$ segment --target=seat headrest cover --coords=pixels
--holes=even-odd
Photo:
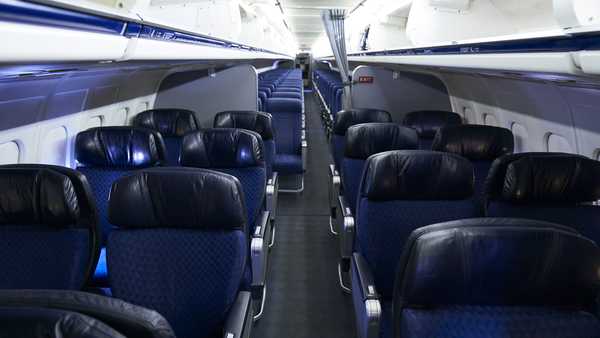
[[[458,125],[462,124],[462,118],[456,113],[444,111],[416,111],[407,114],[403,120],[403,125],[410,127],[416,130],[420,138],[429,139],[433,139],[435,136],[437,131],[442,127],[453,125]]]
[[[129,228],[190,228],[214,230],[246,230],[246,217],[244,197],[240,183],[234,176],[214,171],[191,168],[169,168],[163,167],[146,169],[129,176],[123,177],[113,183],[110,195],[108,215],[110,223],[120,227]]]
[[[215,117],[214,122],[214,128],[236,128],[250,130],[258,133],[262,137],[263,141],[272,140],[274,133],[272,123],[272,118],[271,114],[262,112],[252,111],[226,111],[218,113]]]
[[[394,150],[406,150],[417,149],[418,145],[418,138],[415,130],[393,123],[366,123],[352,126],[346,131],[345,153],[345,157],[355,159],[365,159],[374,154]]]
[[[341,136],[344,136],[349,127],[357,124],[377,122],[385,123],[393,121],[389,112],[383,110],[373,109],[353,109],[351,110],[342,110],[336,113],[333,129],[334,134]]]
[[[571,158],[588,159],[585,157],[580,155],[564,153],[540,152],[529,152],[525,153],[519,153],[502,156],[493,162],[488,173],[488,176],[485,182],[485,196],[487,200],[492,200],[501,199],[503,194],[506,175],[509,165],[514,162],[522,159],[533,158],[555,158],[559,160],[566,158]]]
[[[164,160],[164,145],[160,134],[148,129],[135,127],[101,127],[97,128],[92,128],[79,133],[76,138],[75,151],[76,160],[82,165],[100,167],[138,168],[142,168],[161,164]]]
[[[80,215],[79,202],[74,184],[69,177],[59,172],[48,169],[22,169],[0,168],[0,225],[45,225],[64,228],[77,226]]]
[[[373,155],[367,159],[362,180],[361,196],[376,201],[403,200],[459,200],[471,197],[473,193],[474,177],[473,167],[469,160],[454,154],[419,150],[400,150],[386,152]]]
[[[565,156],[561,157],[536,157],[523,158],[513,162],[508,165],[502,191],[502,199],[516,203],[533,203],[537,202],[552,203],[571,203],[596,201],[600,199],[600,162],[575,156]]]
[[[293,98],[269,98],[266,105],[270,113],[302,113],[302,103],[299,99]]]
[[[199,168],[240,168],[260,166],[264,166],[263,144],[260,135],[252,131],[242,129],[218,128],[206,129],[188,134],[183,138],[180,159],[180,165]]]
[[[182,109],[154,109],[142,112],[135,116],[133,123],[134,126],[146,128],[158,131],[165,137],[180,137],[189,132],[199,129],[193,111]]]
[[[491,161],[501,156],[514,153],[514,140],[512,132],[509,129],[491,126],[479,125],[456,125],[454,126],[443,127],[438,130],[433,142],[432,150],[458,154],[471,160],[486,160]]]
[[[414,231],[406,242],[399,264],[395,281],[394,312],[404,307],[426,307],[440,305],[521,306],[589,306],[595,302],[599,281],[598,270],[600,266],[598,247],[590,240],[568,227],[545,222],[521,219],[493,218],[479,218],[442,223],[421,228]]]

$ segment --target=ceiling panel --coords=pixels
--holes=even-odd
[[[290,29],[295,35],[300,49],[309,50],[320,36],[324,33],[323,26],[320,15],[322,10],[335,8],[350,9],[354,8],[362,0],[279,0],[283,8],[285,19]]]

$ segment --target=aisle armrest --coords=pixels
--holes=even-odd
[[[382,311],[380,298],[376,290],[374,279],[372,272],[364,258],[358,253],[354,253],[352,260],[353,279],[355,278],[353,290],[353,298],[356,315],[358,334],[358,338],[375,338],[379,336],[379,331]]]
[[[276,218],[278,195],[279,187],[279,177],[277,172],[273,172],[271,178],[268,179],[266,187],[266,209],[270,214],[270,218],[272,224]]]
[[[353,249],[355,226],[355,220],[350,208],[346,201],[345,197],[341,194],[338,198],[338,209],[340,213],[338,222],[340,222],[338,229],[341,233],[340,234],[340,251],[342,259],[347,260],[351,258]]]
[[[335,164],[330,164],[328,173],[329,175],[329,197],[330,217],[332,220],[336,218],[337,214],[338,198],[340,192],[341,180],[339,173],[335,168]]]
[[[252,325],[251,293],[246,291],[238,292],[238,295],[228,314],[225,324],[223,338],[249,338],[251,333]]]
[[[266,235],[270,233],[271,222],[270,221],[270,214],[268,211],[264,211],[258,218],[254,233],[252,234],[251,245],[251,250],[252,280],[252,287],[264,287],[266,280],[267,259],[268,251],[268,242]]]
[[[308,147],[308,143],[306,137],[306,131],[303,130],[302,133],[302,139],[301,144],[302,150],[301,148],[302,154],[301,152],[302,160],[302,168],[303,172],[305,172],[307,167]]]

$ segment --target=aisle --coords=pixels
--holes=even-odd
[[[306,93],[307,135],[309,146],[308,168],[305,180],[305,191],[301,194],[280,194],[276,245],[271,253],[268,287],[268,297],[264,316],[256,325],[252,333],[253,338],[353,338],[355,333],[351,295],[343,294],[338,284],[336,267],[339,249],[337,239],[329,232],[328,213],[327,166],[330,160],[326,138],[320,120],[318,103],[313,93]]]

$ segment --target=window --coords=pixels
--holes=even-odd
[[[114,123],[118,125],[128,125],[129,113],[129,109],[127,108],[120,108],[115,114]]]
[[[97,127],[101,127],[103,124],[103,117],[101,116],[93,116],[95,117],[91,117],[87,122],[85,128],[86,129]]]
[[[45,136],[39,148],[40,154],[40,161],[45,164],[66,165],[67,155],[67,138],[68,136],[66,128],[61,126],[50,130]]]
[[[149,109],[149,103],[147,102],[143,102],[138,105],[137,110],[138,113],[141,112],[145,111]]]
[[[497,118],[492,114],[484,114],[483,116],[484,124],[490,126],[499,126],[499,124]]]
[[[573,152],[572,148],[567,139],[560,135],[556,134],[550,133],[547,138],[547,150],[550,152],[558,152],[573,153]]]
[[[518,123],[514,122],[511,126],[511,130],[513,133],[515,140],[515,152],[524,152],[528,151],[528,133],[525,127],[522,125]]]
[[[20,148],[17,142],[12,141],[0,144],[0,165],[8,164],[12,164],[19,163],[20,153]]]

